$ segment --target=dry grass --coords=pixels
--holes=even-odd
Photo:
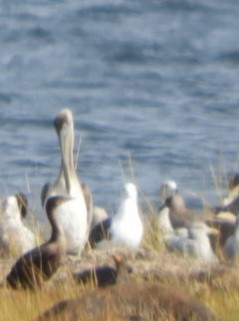
[[[225,267],[229,272],[214,274],[213,269],[208,269],[194,260],[187,260],[177,255],[165,253],[161,236],[154,223],[147,226],[144,243],[141,250],[134,252],[122,252],[125,257],[126,267],[125,271],[130,272],[127,277],[137,283],[143,280],[147,282],[159,282],[164,285],[168,285],[179,288],[196,297],[208,307],[214,314],[227,321],[238,321],[239,299],[238,293],[239,285],[237,278],[239,271],[238,266],[232,267]],[[96,265],[103,261],[107,262],[112,256],[111,252],[103,252],[94,250],[87,253],[81,259],[72,261],[69,259],[52,280],[46,283],[45,287],[36,291],[17,291],[5,288],[0,289],[1,300],[0,301],[0,320],[9,321],[25,321],[32,320],[45,310],[61,300],[71,299],[93,290],[98,291],[92,283],[86,286],[78,285],[72,280],[72,272],[80,270],[85,267],[91,265]],[[163,320],[176,321],[175,316],[167,311],[162,310],[157,319]],[[2,274],[6,275],[13,261],[6,261],[4,266],[2,266]],[[123,319],[116,314],[113,318],[110,312],[105,320],[118,320]],[[201,271],[207,271],[204,277],[199,276],[198,269]],[[112,305],[108,309],[113,309]],[[53,319],[57,321],[58,317]]]

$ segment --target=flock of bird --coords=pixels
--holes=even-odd
[[[239,257],[239,221],[237,216],[239,213],[239,175],[235,173],[229,180],[229,196],[222,200],[222,205],[200,210],[194,210],[188,209],[182,196],[178,190],[176,182],[170,180],[165,182],[162,187],[166,196],[162,206],[158,213],[158,225],[163,234],[166,247],[169,251],[176,251],[185,255],[192,256],[199,258],[206,262],[219,262],[214,250],[223,252],[225,258],[236,261]]]
[[[137,248],[142,244],[145,228],[138,207],[138,193],[135,184],[128,182],[124,185],[124,195],[116,214],[109,216],[104,209],[98,207],[93,204],[93,198],[89,187],[80,181],[75,168],[73,155],[74,143],[74,125],[72,113],[69,109],[62,109],[55,118],[54,125],[59,141],[61,152],[61,164],[58,176],[54,184],[46,183],[43,188],[41,196],[42,206],[51,226],[51,235],[48,241],[38,246],[34,233],[24,225],[23,220],[27,212],[27,201],[24,195],[20,193],[1,200],[0,205],[0,247],[2,255],[10,254],[16,247],[20,255],[3,282],[4,284],[13,288],[34,288],[41,285],[53,275],[60,266],[65,255],[79,255],[88,243],[94,248],[122,247]],[[237,216],[239,212],[239,176],[235,175],[229,185],[230,195],[222,205],[201,212],[188,209],[182,196],[178,190],[176,182],[172,180],[164,182],[160,192],[162,205],[157,213],[157,227],[163,235],[165,247],[169,252],[175,251],[187,256],[192,256],[207,262],[219,262],[215,252],[215,244],[220,244],[227,258],[236,259],[239,255],[239,220]]]

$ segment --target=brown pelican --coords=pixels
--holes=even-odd
[[[18,193],[15,195],[4,198],[0,201],[0,251],[2,255],[11,254],[15,254],[20,255],[28,251],[36,246],[36,240],[34,235],[32,231],[27,227],[23,223],[22,218],[26,217],[27,209],[27,200],[24,194]]]
[[[66,202],[63,206],[66,210],[62,210],[59,216],[59,220],[61,223],[65,232],[67,243],[67,254],[78,254],[83,250],[88,238],[88,234],[91,222],[91,211],[87,213],[85,198],[75,169],[73,157],[74,131],[73,117],[71,111],[68,109],[62,109],[54,120],[54,125],[58,136],[61,149],[61,165],[59,174],[57,180],[53,185],[47,184],[44,187],[42,193],[42,200],[45,204],[48,198],[55,195],[68,195],[74,198],[72,201]]]
[[[138,211],[137,196],[137,190],[136,186],[132,183],[127,183],[124,188],[125,190],[125,195],[119,207],[117,214],[113,216],[108,218],[97,225],[93,228],[90,234],[90,245],[100,247],[117,246],[123,246],[130,247],[134,248],[139,246],[141,242],[143,235],[143,225]]]
[[[58,219],[61,214],[61,212],[65,210],[64,205],[68,202],[72,201],[72,197],[62,196],[54,196],[47,199],[46,204],[46,210],[48,218],[52,228],[51,238],[45,243],[38,247],[36,247],[19,258],[12,268],[6,279],[6,284],[16,289],[20,287],[27,288],[33,288],[37,286],[41,286],[43,282],[47,280],[56,272],[60,265],[63,257],[66,252],[66,241],[64,232],[61,224]]]

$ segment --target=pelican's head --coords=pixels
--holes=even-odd
[[[61,109],[54,121],[54,125],[57,132],[58,133],[62,131],[64,127],[70,126],[69,127],[73,128],[73,117],[72,113],[70,109]]]
[[[127,197],[128,197],[136,199],[137,197],[137,190],[136,186],[132,183],[126,183],[124,187]]]

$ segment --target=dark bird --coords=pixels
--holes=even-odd
[[[61,225],[58,221],[58,216],[62,209],[62,205],[72,199],[71,197],[63,196],[54,196],[49,198],[46,203],[46,210],[48,218],[52,228],[51,238],[45,243],[38,247],[36,247],[19,258],[12,268],[6,279],[6,283],[13,288],[16,289],[20,287],[33,289],[37,286],[41,286],[43,282],[49,279],[57,270],[61,264],[63,257],[66,252],[66,244],[65,235]]]
[[[79,283],[85,284],[91,282],[92,282],[98,287],[105,287],[111,285],[116,284],[117,278],[122,261],[121,257],[114,254],[113,258],[115,263],[115,267],[108,265],[97,266],[89,269],[85,269],[84,271],[78,273],[74,273],[73,278]]]

